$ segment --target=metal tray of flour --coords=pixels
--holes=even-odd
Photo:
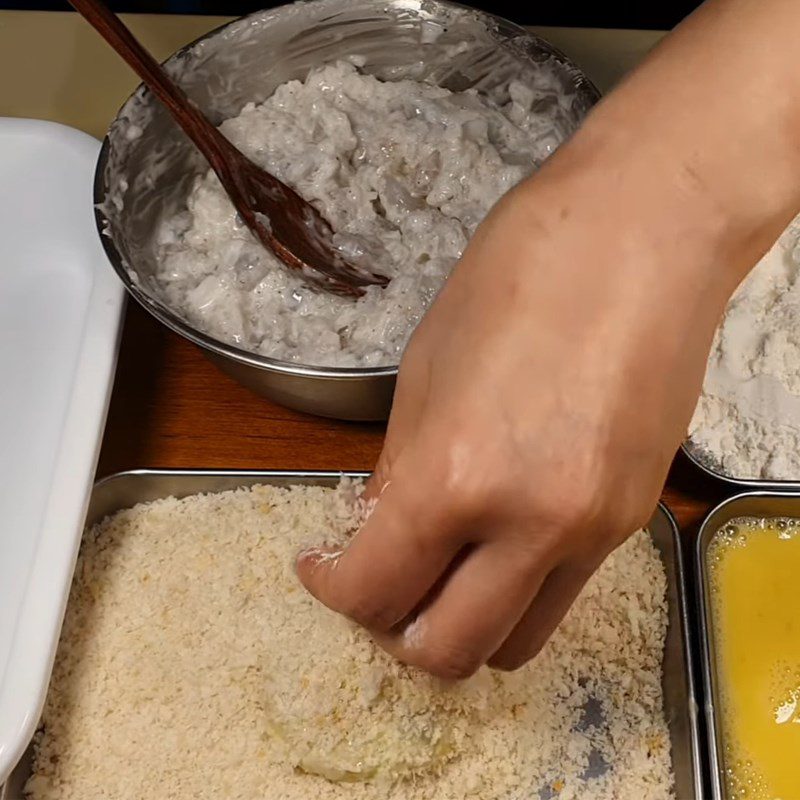
[[[690,439],[686,439],[681,445],[681,450],[690,462],[701,471],[713,478],[739,488],[741,490],[751,491],[770,490],[778,492],[800,492],[800,480],[789,480],[742,478],[724,472],[718,464]]]
[[[664,705],[671,737],[671,752],[677,800],[703,800],[703,792],[698,723],[698,711],[692,674],[685,576],[677,528],[671,514],[660,503],[647,527],[663,559],[668,581],[668,625],[663,666]],[[208,471],[139,470],[119,474],[101,481],[94,487],[86,523],[91,526],[109,514],[136,504],[170,496],[181,497],[197,493],[218,492],[244,486],[263,484],[286,486],[295,484],[334,486],[343,474],[337,472],[231,471]],[[0,790],[0,800],[24,800],[23,787],[30,773],[31,754],[30,749]],[[547,786],[529,800],[549,800],[558,796]],[[597,765],[586,772],[588,779],[606,767]],[[347,472],[350,477],[366,477],[366,473]],[[602,724],[601,720],[593,719],[588,721]]]

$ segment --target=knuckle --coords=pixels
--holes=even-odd
[[[440,515],[460,522],[480,520],[493,506],[493,490],[484,472],[473,467],[481,461],[469,449],[455,444],[450,447],[447,457],[440,466],[433,478],[436,489],[436,506]]]
[[[392,603],[382,601],[378,597],[359,594],[350,597],[342,598],[335,606],[335,610],[362,626],[369,629],[384,631],[388,630],[398,622],[400,617]]]
[[[574,531],[594,524],[601,517],[604,504],[604,494],[602,489],[594,484],[586,483],[577,487],[570,482],[564,482],[555,487],[551,485],[537,495],[535,515],[546,528],[564,531]]]
[[[548,477],[521,494],[519,478],[506,473],[488,474],[484,466],[485,458],[463,442],[455,441],[439,449],[440,457],[428,484],[436,487],[434,495],[435,513],[438,517],[461,524],[488,523],[492,521],[512,518],[533,523],[540,527],[557,530],[572,530],[584,528],[601,519],[608,504],[610,489],[598,475],[576,467],[567,474],[561,471]]]
[[[441,643],[432,646],[423,654],[421,654],[418,665],[428,672],[440,678],[447,680],[463,680],[472,676],[481,667],[483,662],[479,655],[470,649],[462,646]]]

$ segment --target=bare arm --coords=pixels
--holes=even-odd
[[[731,292],[800,209],[800,74],[795,53],[800,27],[798,0],[712,0],[671,35],[593,114],[579,133],[533,177],[506,196],[481,226],[439,298],[415,334],[403,360],[385,446],[370,491],[383,490],[375,512],[344,554],[331,561],[306,552],[298,563],[302,581],[323,602],[368,627],[383,646],[403,660],[447,677],[464,677],[486,662],[502,668],[516,668],[538,652],[588,577],[609,552],[649,518],[696,402],[715,326]]]

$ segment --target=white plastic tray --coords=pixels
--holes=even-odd
[[[21,755],[35,730],[48,681],[93,478],[114,373],[123,305],[123,289],[105,258],[95,227],[92,206],[92,178],[100,143],[88,135],[54,123],[0,117],[0,785]]]

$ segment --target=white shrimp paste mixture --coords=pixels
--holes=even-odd
[[[374,366],[398,364],[409,336],[438,292],[477,226],[495,202],[546,158],[559,144],[551,111],[531,112],[539,93],[520,83],[511,82],[508,102],[500,108],[471,90],[459,93],[413,81],[384,82],[360,72],[355,65],[343,62],[313,70],[305,80],[285,83],[262,105],[247,104],[238,117],[223,122],[221,131],[252,160],[293,187],[323,213],[340,236],[342,249],[367,247],[369,262],[392,279],[387,288],[370,287],[358,300],[313,291],[260,246],[241,222],[213,172],[198,178],[181,213],[164,220],[156,240],[161,272],[157,276],[164,300],[192,324],[219,339],[257,353],[282,360],[320,366]]]

